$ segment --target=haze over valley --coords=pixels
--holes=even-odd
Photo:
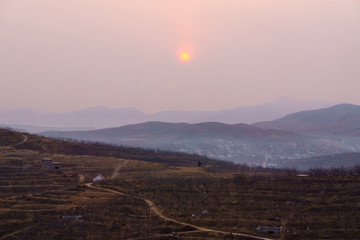
[[[257,123],[253,125],[241,124],[228,124],[213,122],[200,123],[196,124],[152,122],[99,130],[76,132],[59,132],[55,131],[40,133],[45,136],[86,141],[101,142],[118,145],[157,149],[178,152],[194,153],[212,158],[254,165],[284,167],[289,160],[295,167],[299,167],[293,159],[301,159],[324,155],[353,152],[360,152],[360,106],[348,104],[340,104],[328,108],[304,111],[291,114],[277,120]],[[348,165],[342,161],[339,161],[335,166]],[[313,166],[320,164],[314,161]],[[350,165],[355,164],[351,161]]]

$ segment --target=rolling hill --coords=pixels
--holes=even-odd
[[[352,151],[345,146],[337,144],[338,142],[319,139],[314,137],[307,136],[280,130],[274,130],[266,129],[244,124],[227,124],[212,122],[194,124],[178,123],[149,122],[145,123],[123,126],[123,127],[89,131],[58,132],[54,131],[41,133],[43,135],[49,137],[87,141],[100,142],[137,147],[158,149],[179,152],[194,153],[218,159],[227,160],[239,163],[246,163],[252,165],[262,165],[270,163],[272,159],[299,158],[303,158],[325,154],[329,154]]]
[[[304,111],[288,115],[282,118],[273,121],[261,122],[253,124],[254,126],[272,129],[291,131],[301,133],[305,133],[313,135],[338,136],[343,136],[352,137],[350,136],[360,137],[360,106],[348,104],[340,104],[327,108],[316,110]]]
[[[67,132],[55,131],[41,133],[44,135],[63,138],[70,138],[93,141],[98,140],[112,139],[112,143],[130,140],[144,140],[164,138],[164,139],[173,138],[180,139],[185,137],[198,138],[215,138],[219,137],[228,138],[233,138],[252,139],[257,137],[276,138],[280,138],[284,136],[295,136],[296,134],[275,130],[271,130],[260,128],[245,124],[236,124],[232,125],[215,122],[210,122],[194,124],[180,123],[152,122],[147,122],[145,123],[128,125],[116,128],[111,128],[98,130],[82,131],[71,131]]]
[[[13,148],[17,150],[34,151],[38,152],[39,154],[62,155],[73,155],[111,157],[131,159],[164,164],[174,166],[196,166],[199,161],[205,165],[211,166],[216,168],[231,169],[234,165],[233,163],[212,159],[193,154],[180,153],[130,147],[123,147],[100,143],[88,143],[72,141],[64,141],[26,133],[23,133],[7,129],[0,128],[0,148]],[[25,136],[27,137],[27,141],[23,141]]]
[[[18,132],[12,131],[8,129],[4,129],[0,128],[0,146],[9,146],[14,145],[22,141],[23,141],[24,138],[20,132]]]

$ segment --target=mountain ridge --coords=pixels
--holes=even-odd
[[[324,154],[331,154],[350,151],[346,145],[341,145],[336,141],[330,141],[281,130],[266,129],[246,124],[228,124],[213,122],[200,123],[194,124],[180,123],[147,122],[145,123],[128,125],[120,127],[89,131],[58,132],[54,131],[41,133],[42,136],[64,139],[72,139],[82,141],[101,142],[124,146],[148,148],[179,152],[193,153],[219,159],[241,163],[247,163],[251,165],[261,165],[271,160],[280,159],[304,158]]]
[[[44,132],[43,135],[50,137],[68,138],[87,141],[97,141],[119,145],[124,145],[200,154],[215,158],[237,162],[262,165],[271,164],[283,164],[282,162],[297,159],[304,159],[324,155],[352,152],[360,152],[360,106],[349,104],[340,104],[327,108],[298,112],[273,121],[259,123],[251,125],[245,124],[228,124],[216,122],[193,123],[195,124],[183,123],[146,122],[145,123],[128,125],[120,127],[90,131],[55,132]]]
[[[296,113],[290,114],[282,118],[272,121],[260,122],[253,124],[254,126],[272,129],[291,131],[299,133],[305,133],[335,136],[339,135],[344,136],[360,136],[360,105],[348,104],[339,104],[331,107],[315,110],[303,111]]]

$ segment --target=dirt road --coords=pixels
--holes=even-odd
[[[161,211],[151,200],[135,196],[131,196],[135,198],[140,199],[146,202],[152,212],[164,220],[172,222],[178,224],[186,226],[189,226],[196,229],[196,230],[204,232],[209,232],[223,234],[227,235],[230,234],[230,232],[211,229],[179,221],[176,220],[165,216]],[[116,194],[124,196],[129,196],[129,194],[123,193],[119,191],[105,188],[96,186],[96,187],[91,184],[93,183],[87,183],[86,186],[90,188],[105,191]],[[265,240],[271,240],[273,239],[261,237],[241,233],[237,233],[231,232],[233,236],[245,237],[249,238]]]
[[[110,178],[111,179],[113,179],[117,177],[118,173],[118,172],[125,164],[125,162],[122,163],[116,167],[113,173]]]
[[[20,145],[24,143],[28,140],[28,136],[27,136],[23,134],[22,136],[24,137],[24,140],[18,143],[11,145],[9,146],[11,147]]]
[[[0,237],[0,240],[6,239],[15,235],[22,232],[30,229],[36,226],[37,225],[34,225],[27,227],[11,233],[4,236]]]

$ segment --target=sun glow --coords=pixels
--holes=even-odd
[[[191,57],[190,53],[186,52],[181,52],[180,56],[179,57],[182,62],[188,62],[191,58]]]

